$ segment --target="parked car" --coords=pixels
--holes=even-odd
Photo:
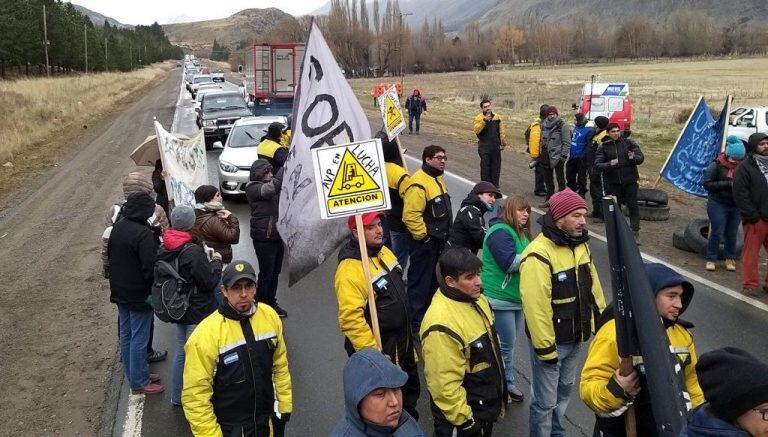
[[[728,134],[737,136],[744,141],[747,141],[750,135],[757,132],[768,132],[768,107],[739,107],[730,112]]]
[[[210,75],[205,75],[199,74],[194,76],[190,87],[190,91],[194,99],[196,94],[196,93],[199,86],[204,83],[209,83],[213,82]]]
[[[225,77],[223,71],[219,70],[215,70],[211,75],[214,82],[225,82]]]
[[[219,177],[219,188],[221,193],[227,195],[243,195],[245,186],[249,180],[250,167],[258,157],[257,149],[262,137],[266,134],[268,126],[274,122],[286,123],[286,118],[279,116],[270,116],[266,117],[246,117],[239,120],[235,123],[224,145],[224,149],[219,157],[218,173]],[[220,142],[213,145],[220,146]]]
[[[209,88],[202,88],[197,91],[196,97],[194,101],[194,108],[196,112],[200,110],[204,95],[209,94],[209,93],[221,91],[221,89]]]
[[[234,123],[241,118],[250,116],[251,112],[246,103],[239,92],[235,91],[219,91],[215,92],[210,92],[206,94],[197,113],[197,123],[198,127],[204,130],[206,150],[210,149],[211,144],[217,140],[223,141],[227,138]]]

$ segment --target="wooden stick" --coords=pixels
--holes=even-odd
[[[408,172],[408,169],[405,158],[405,155],[402,148],[399,136],[398,135],[395,139],[396,143],[397,144],[401,159],[403,168]]]
[[[629,406],[625,414],[625,429],[626,437],[637,437],[635,410],[633,406]],[[634,369],[631,357],[621,359],[619,371],[620,375],[627,376],[631,374]]]
[[[359,247],[361,255],[361,260],[368,293],[368,304],[371,322],[371,327],[379,349],[382,350],[382,344],[375,301],[375,297],[371,281],[371,276],[366,244],[365,242],[364,227],[362,219],[362,215],[358,214],[355,217]]]

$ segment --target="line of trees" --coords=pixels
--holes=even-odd
[[[408,72],[439,72],[485,68],[495,63],[514,64],[520,62],[543,64],[553,64],[573,62],[591,62],[603,59],[613,60],[617,58],[646,59],[708,55],[745,55],[768,54],[768,28],[756,23],[723,25],[701,12],[689,9],[681,9],[665,17],[663,23],[640,17],[630,17],[612,21],[600,16],[580,14],[558,22],[549,22],[533,13],[493,28],[476,22],[468,24],[461,32],[446,34],[442,21],[436,18],[426,19],[413,29],[408,24],[397,0],[374,0],[372,4],[365,0],[331,0],[330,12],[317,20],[338,61],[349,76],[365,76],[398,75],[402,69]],[[309,21],[303,17],[298,19],[290,18],[279,24],[271,36],[275,41],[304,41]]]
[[[86,40],[88,71],[99,71],[112,70],[127,71],[140,66],[167,59],[183,59],[183,50],[169,42],[160,25],[156,23],[150,26],[136,26],[132,29],[112,27],[106,20],[103,26],[94,26],[89,18],[74,8],[70,3],[59,0],[15,0],[4,3],[2,17],[0,21],[0,76],[4,77],[9,74],[45,75],[43,9],[44,4],[47,31],[49,64],[53,73],[83,72],[86,68]]]

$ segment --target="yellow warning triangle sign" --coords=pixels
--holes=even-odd
[[[356,158],[348,149],[346,149],[329,192],[329,197],[359,193],[379,189],[378,185]]]
[[[402,113],[397,107],[391,97],[387,95],[385,100],[386,118],[386,123],[389,129],[391,130],[403,121]]]

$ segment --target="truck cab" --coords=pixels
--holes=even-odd
[[[599,116],[604,116],[608,118],[609,122],[618,124],[626,136],[631,135],[632,108],[628,83],[597,83],[587,82],[582,89],[580,104],[573,104],[573,109],[585,115],[588,120],[592,121]]]
[[[746,142],[751,134],[758,132],[768,132],[768,107],[738,107],[729,113],[729,120],[728,135],[734,135]]]

